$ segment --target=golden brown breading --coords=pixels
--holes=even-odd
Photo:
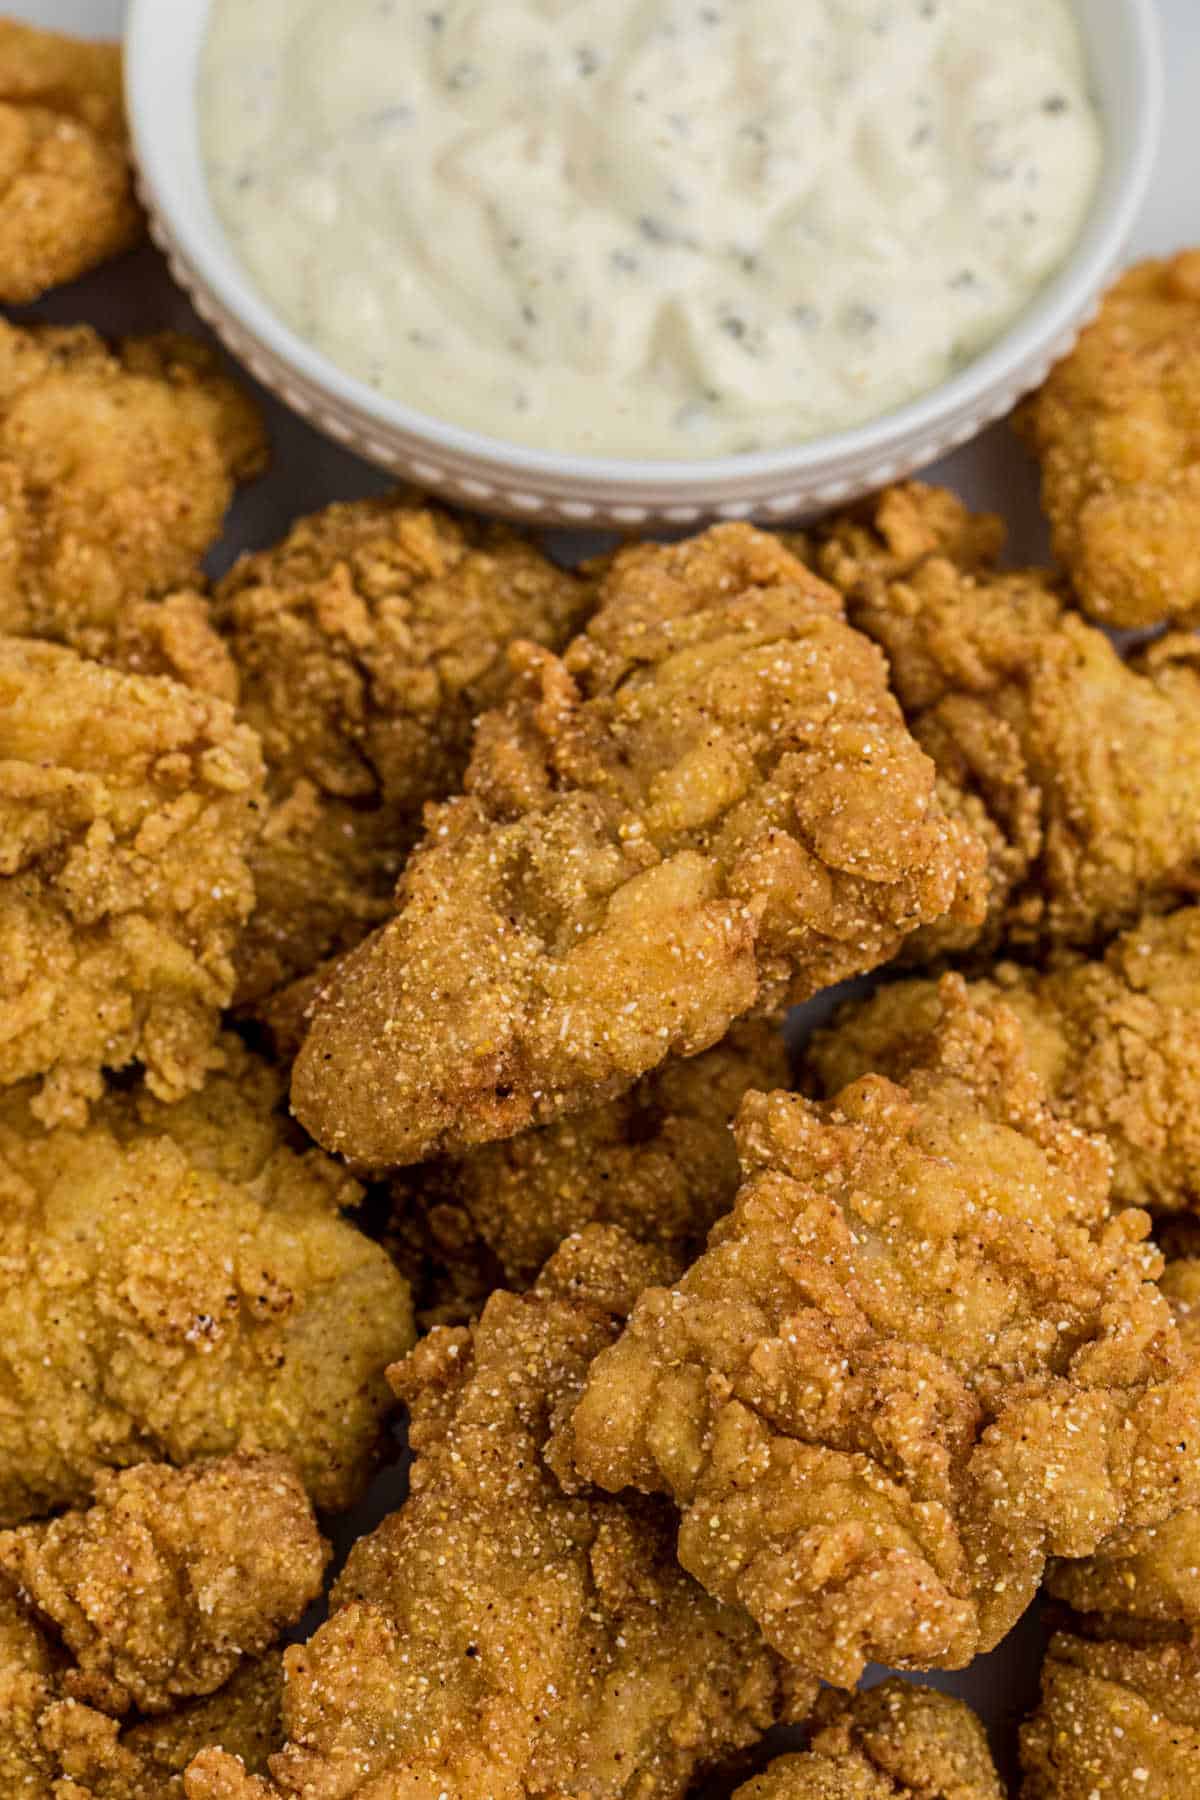
[[[745,1092],[752,1088],[775,1089],[789,1085],[788,1059],[780,1028],[767,1020],[740,1023],[719,1046],[691,1060],[671,1060],[610,1104],[452,1160],[417,1166],[393,1179],[389,1247],[416,1290],[424,1277],[424,1301],[444,1323],[473,1317],[494,1287],[526,1288],[564,1239],[591,1223],[616,1224],[638,1241],[660,1245],[685,1260],[700,1249],[710,1227],[733,1203],[739,1182],[736,1150],[729,1127]]]
[[[1043,1669],[1041,1705],[1021,1733],[1022,1800],[1157,1800],[1194,1800],[1200,1789],[1200,1646],[1178,1643],[1135,1644],[1119,1641],[1092,1641],[1060,1631],[1053,1637]]]
[[[991,950],[1001,943],[1089,945],[1195,892],[1200,884],[1200,675],[1195,642],[1177,639],[1132,665],[1124,665],[1109,638],[1069,611],[1045,573],[973,570],[937,553],[896,580],[886,578],[896,511],[887,495],[876,503],[874,551],[861,518],[833,522],[817,553],[817,567],[845,593],[850,621],[884,647],[894,687],[915,735],[939,767],[941,795],[989,844],[991,901],[985,930],[937,925],[907,946],[917,958],[944,951]]]
[[[169,1100],[196,1088],[221,1060],[215,1046],[220,1012],[234,993],[233,948],[255,900],[247,858],[259,825],[264,779],[258,740],[225,703],[189,691],[176,682],[117,673],[53,645],[0,637],[0,1084],[42,1078],[34,1110],[47,1123],[82,1124],[103,1087],[102,1071],[141,1061],[153,1092]]]
[[[747,1606],[780,1653],[843,1686],[855,1683],[869,1659],[908,1668],[959,1667],[998,1642],[1036,1593],[1047,1555],[1087,1555],[1118,1530],[1160,1522],[1200,1495],[1200,1384],[1153,1278],[1160,1266],[1140,1212],[1112,1213],[1103,1146],[1055,1120],[1021,1054],[1019,1027],[1003,1009],[974,1009],[950,995],[937,1063],[914,1073],[906,1090],[871,1075],[820,1107],[794,1096],[749,1096],[736,1126],[746,1179],[734,1210],[713,1229],[707,1250],[675,1286],[643,1293],[618,1344],[597,1359],[562,1447],[584,1477],[613,1492],[627,1486],[672,1494],[683,1510],[679,1559],[717,1598]]]
[[[1086,1620],[1087,1635],[1138,1640],[1171,1636],[1200,1638],[1200,1510],[1189,1508],[1156,1526],[1117,1535],[1094,1557],[1051,1563],[1046,1586],[1052,1597]],[[1200,1358],[1200,1258],[1188,1257],[1169,1262],[1160,1284],[1173,1309],[1184,1344],[1191,1355]]]
[[[401,877],[396,918],[342,962],[322,991],[294,1073],[293,1106],[318,1139],[368,1166],[401,1164],[505,1136],[615,1097],[671,1055],[693,1055],[718,1041],[737,1017],[772,1009],[888,959],[916,926],[954,909],[978,918],[981,846],[944,816],[933,795],[934,771],[905,731],[876,649],[846,626],[838,599],[774,539],[747,526],[722,526],[678,546],[640,545],[618,555],[603,582],[600,609],[562,659],[524,646],[520,694],[480,723],[464,796],[430,812],[427,833]]]
[[[1112,943],[1101,959],[1065,958],[1047,974],[1009,963],[998,965],[987,979],[969,984],[978,1001],[1002,1000],[1020,1019],[1029,1056],[1056,1109],[1084,1130],[1104,1133],[1114,1153],[1114,1199],[1161,1213],[1200,1210],[1200,908],[1192,906],[1166,917],[1150,918]],[[872,1070],[900,1080],[925,1057],[940,1016],[939,987],[935,981],[911,980],[885,984],[867,1001],[849,1006],[809,1047],[805,1057],[819,1091],[829,1095]]]
[[[204,1745],[221,1744],[252,1772],[265,1769],[268,1754],[279,1745],[282,1668],[278,1651],[244,1664],[226,1686],[210,1697],[184,1704],[171,1713],[125,1726],[83,1702],[58,1697],[52,1660],[42,1669],[22,1662],[0,1616],[0,1775],[7,1800],[184,1800],[183,1770]],[[36,1645],[41,1638],[27,1626]]]
[[[828,1690],[821,1694],[814,1716],[814,1730],[806,1754],[779,1756],[764,1772],[735,1791],[734,1800],[1005,1800],[1005,1791],[996,1770],[982,1725],[963,1701],[894,1678],[851,1698]]]
[[[84,1131],[43,1131],[30,1117],[25,1089],[0,1095],[0,1267],[0,1523],[14,1524],[51,1508],[85,1502],[100,1471],[156,1458],[180,1464],[236,1450],[290,1453],[319,1506],[346,1507],[362,1492],[374,1464],[387,1398],[384,1366],[413,1341],[408,1290],[382,1250],[341,1216],[359,1190],[331,1161],[309,1147],[279,1111],[279,1076],[231,1040],[224,1045],[226,1069],[197,1096],[166,1106],[144,1093],[106,1095]]]
[[[128,603],[195,585],[200,560],[218,535],[236,483],[266,466],[263,423],[251,399],[223,371],[213,351],[171,332],[110,347],[89,328],[19,327],[0,321],[0,631],[64,641],[90,655],[105,655]]]
[[[33,27],[12,19],[0,19],[0,301],[10,305],[32,301],[50,288],[72,280],[132,246],[141,237],[145,222],[133,196],[128,137],[123,105],[121,51],[117,44],[90,42]]]
[[[662,1273],[662,1259],[604,1226],[566,1243],[530,1295],[495,1294],[474,1329],[435,1330],[393,1376],[412,1413],[413,1482],[406,1505],[355,1547],[334,1592],[335,1611],[308,1644],[287,1652],[286,1748],[270,1762],[274,1781],[255,1786],[227,1756],[203,1755],[188,1776],[189,1800],[285,1795],[320,1800],[385,1793],[487,1800],[570,1794],[600,1800],[682,1797],[692,1776],[760,1735],[781,1711],[811,1705],[812,1683],[783,1694],[778,1665],[743,1612],[714,1605],[679,1569],[672,1554],[673,1523],[661,1503],[564,1494],[543,1452],[554,1422],[578,1393],[591,1357],[609,1342],[640,1283]]]
[[[504,699],[512,680],[504,651],[515,637],[559,648],[578,625],[589,603],[589,584],[556,568],[529,543],[503,527],[462,520],[402,496],[333,506],[298,523],[278,547],[242,559],[217,589],[216,613],[241,675],[243,715],[262,735],[269,773],[270,817],[254,863],[259,905],[239,955],[239,996],[256,1001],[334,953],[349,949],[389,913],[397,875],[420,830],[422,807],[460,787],[476,714]]]
[[[1052,524],[1055,553],[1069,574],[1084,611],[1105,625],[1141,628],[1169,619],[1191,622],[1200,616],[1200,250],[1133,267],[1110,291],[1096,320],[1017,416],[1017,424],[1042,466],[1044,506]]]
[[[104,662],[131,673],[170,677],[190,687],[236,706],[240,692],[238,673],[232,654],[213,623],[212,606],[206,594],[196,590],[183,590],[160,599],[130,599],[124,605],[101,652]]]
[[[328,1553],[297,1470],[285,1456],[242,1456],[200,1461],[183,1470],[151,1463],[98,1476],[95,1501],[90,1508],[0,1534],[0,1580],[41,1625],[51,1630],[73,1658],[62,1684],[65,1693],[117,1716],[135,1707],[146,1714],[166,1713],[184,1699],[215,1693],[247,1658],[264,1654],[320,1593]]]

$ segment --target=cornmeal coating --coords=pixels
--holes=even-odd
[[[779,1756],[765,1771],[736,1790],[733,1800],[1005,1800],[1005,1790],[996,1770],[981,1723],[963,1702],[934,1690],[891,1679],[851,1698],[825,1689],[815,1709],[813,1734],[805,1754]]]
[[[4,18],[0,22],[0,303],[17,304],[33,301],[50,288],[72,280],[134,245],[144,232],[144,220],[133,194],[128,135],[123,106],[121,51],[117,44],[85,41]]]
[[[150,1715],[169,1711],[183,1699],[213,1694],[246,1659],[264,1654],[320,1593],[328,1554],[296,1467],[283,1456],[236,1456],[196,1463],[182,1470],[151,1463],[99,1476],[92,1507],[0,1534],[0,1581],[73,1658],[63,1683],[65,1692],[118,1716],[134,1707]]]
[[[1168,916],[1149,918],[1111,944],[1102,958],[1064,957],[1047,974],[1010,963],[999,964],[988,979],[971,982],[969,992],[980,1003],[999,999],[1020,1018],[1029,1055],[1057,1110],[1073,1123],[1107,1138],[1114,1156],[1113,1198],[1161,1214],[1200,1210],[1200,950],[1200,908],[1188,907]],[[849,1006],[807,1049],[807,1064],[819,1092],[831,1094],[871,1070],[899,1079],[924,1058],[941,1014],[938,983],[926,979],[886,983],[866,1002]]]
[[[6,1799],[23,1800],[184,1800],[183,1770],[204,1745],[221,1744],[253,1773],[265,1769],[267,1756],[279,1743],[282,1667],[278,1651],[243,1664],[227,1685],[209,1698],[183,1704],[167,1715],[125,1724],[80,1701],[60,1697],[58,1664],[42,1635],[17,1615],[10,1624],[0,1602],[0,1774]]]
[[[319,1507],[347,1507],[361,1494],[372,1471],[388,1400],[384,1369],[413,1342],[409,1292],[384,1252],[341,1216],[360,1191],[333,1163],[304,1144],[280,1110],[280,1077],[230,1039],[223,1045],[226,1067],[198,1096],[166,1106],[144,1092],[107,1094],[84,1130],[44,1130],[33,1120],[22,1088],[0,1096],[0,1437],[0,1523],[12,1525],[57,1507],[85,1504],[103,1470],[153,1459],[182,1464],[235,1451],[288,1453]]]
[[[1053,1636],[1043,1668],[1041,1704],[1021,1733],[1022,1800],[1181,1800],[1194,1800],[1200,1789],[1200,1645],[1179,1642],[1094,1641],[1062,1631]]]
[[[111,347],[90,328],[20,327],[0,320],[0,632],[65,642],[91,656],[108,655],[129,604],[197,586],[201,559],[217,538],[236,483],[262,471],[267,460],[264,427],[256,407],[206,346],[175,333],[129,339]]]
[[[495,1287],[526,1288],[564,1239],[591,1223],[616,1224],[639,1242],[660,1245],[684,1261],[699,1251],[712,1224],[733,1204],[739,1183],[737,1153],[729,1126],[748,1089],[789,1086],[788,1058],[781,1030],[770,1020],[739,1023],[721,1044],[691,1060],[671,1060],[607,1105],[454,1159],[406,1170],[392,1182],[393,1215],[389,1244],[405,1272],[425,1273],[426,1304],[439,1308],[443,1322],[474,1315]]]
[[[450,515],[403,495],[337,505],[297,523],[279,546],[241,560],[216,590],[216,617],[241,675],[243,715],[262,735],[269,773],[270,816],[254,862],[259,905],[239,956],[239,998],[252,1002],[353,944],[389,915],[395,883],[408,851],[420,833],[423,806],[458,790],[466,767],[475,716],[504,699],[513,681],[504,653],[515,637],[561,648],[579,623],[589,602],[590,584],[557,568],[514,531]]]
[[[248,856],[259,826],[264,779],[258,740],[226,704],[167,680],[118,673],[54,645],[0,637],[0,1085],[40,1078],[34,1111],[45,1123],[82,1125],[103,1089],[103,1072],[139,1061],[153,1093],[172,1100],[199,1086],[221,1059],[216,1047],[220,1013],[234,992],[233,950],[255,901]]]
[[[1195,893],[1200,882],[1200,646],[1192,635],[1171,637],[1127,664],[1107,636],[1070,611],[1050,576],[1038,570],[998,573],[970,554],[936,552],[914,564],[913,495],[899,508],[885,495],[875,504],[873,537],[862,513],[832,523],[814,554],[819,570],[845,594],[850,621],[885,649],[894,687],[913,732],[938,767],[942,799],[988,843],[991,899],[983,931],[969,925],[935,926],[907,946],[917,959],[944,952],[993,951],[1001,944],[1088,946]],[[909,571],[893,579],[888,569],[900,558]]]
[[[573,1404],[592,1356],[609,1343],[640,1284],[663,1273],[663,1259],[608,1227],[593,1227],[564,1245],[529,1295],[495,1294],[475,1327],[433,1331],[392,1377],[411,1411],[412,1479],[407,1503],[354,1548],[333,1593],[334,1612],[309,1643],[286,1652],[285,1720],[289,1742],[271,1762],[272,1780],[255,1785],[228,1756],[203,1755],[188,1774],[188,1800],[236,1800],[283,1795],[323,1800],[390,1794],[487,1800],[579,1795],[595,1800],[682,1798],[694,1776],[756,1738],[781,1714],[810,1706],[814,1684],[784,1690],[778,1664],[744,1613],[711,1602],[674,1562],[670,1514],[659,1502],[565,1494],[545,1458],[554,1420]]]
[[[1142,1213],[1111,1210],[1104,1147],[1055,1119],[1021,1053],[1019,1026],[1003,1009],[973,1010],[961,1000],[948,1008],[937,1060],[901,1088],[876,1075],[861,1079],[824,1107],[790,1095],[748,1096],[736,1125],[745,1181],[736,1203],[679,1283],[643,1293],[617,1346],[598,1356],[560,1452],[604,1489],[670,1493],[682,1509],[679,1560],[717,1598],[747,1607],[781,1655],[839,1685],[853,1686],[871,1659],[900,1668],[960,1667],[998,1642],[1035,1596],[1048,1555],[1086,1556],[1119,1530],[1153,1525],[1194,1502],[1200,1487],[1200,1384],[1155,1278],[1160,1266]]]
[[[1200,616],[1200,251],[1190,249],[1168,259],[1144,262],[1126,273],[1108,293],[1098,317],[1036,395],[1017,414],[1018,427],[1041,465],[1044,507],[1051,521],[1055,554],[1068,573],[1083,610],[1102,623],[1117,627],[1146,628],[1167,619],[1190,623]]]
[[[913,929],[952,910],[979,917],[982,846],[944,815],[934,796],[934,769],[906,733],[877,650],[846,625],[837,596],[769,535],[731,524],[675,546],[637,545],[615,557],[602,581],[600,609],[562,659],[528,646],[512,653],[523,680],[517,696],[480,722],[464,795],[435,810],[397,889],[397,916],[342,963],[322,989],[294,1074],[293,1106],[317,1139],[369,1167],[402,1164],[499,1138],[612,1099],[671,1055],[691,1056],[719,1041],[737,1017],[775,1009],[888,959]]]
[[[1190,1636],[1200,1640],[1200,1509],[1190,1508],[1155,1526],[1120,1534],[1093,1557],[1050,1564],[1047,1577],[1047,1592],[1081,1618],[1086,1616],[1088,1635],[1118,1637],[1140,1641],[1153,1638]],[[1200,1257],[1188,1256],[1169,1261],[1160,1284],[1173,1309],[1184,1344],[1191,1355],[1200,1359]]]

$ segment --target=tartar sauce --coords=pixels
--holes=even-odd
[[[875,417],[935,385],[989,345],[1062,262],[1079,234],[1102,161],[1102,138],[1071,0],[214,0],[202,80],[202,128],[210,186],[222,221],[261,292],[297,333],[376,389],[440,419],[530,446],[587,454],[696,459],[786,445]]]

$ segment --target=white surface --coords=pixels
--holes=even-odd
[[[246,367],[324,432],[395,473],[464,504],[542,524],[689,525],[705,517],[794,519],[876,488],[975,436],[988,421],[1002,417],[1069,347],[1121,252],[1149,177],[1159,111],[1159,66],[1152,0],[1077,0],[1109,148],[1097,195],[1075,252],[1009,332],[946,384],[869,424],[789,449],[699,463],[641,462],[556,455],[499,442],[421,414],[379,394],[336,366],[285,326],[253,285],[216,218],[202,164],[196,115],[199,57],[210,0],[130,0],[126,38],[133,127],[143,187],[156,238],[199,310]]]
[[[1132,247],[1136,254],[1162,253],[1200,240],[1200,0],[1157,0],[1166,41],[1168,90],[1166,134],[1155,177]],[[271,541],[295,515],[332,499],[380,491],[387,483],[379,474],[324,441],[273,401],[267,404],[274,435],[275,463],[272,474],[239,500],[217,560],[223,567],[238,549]],[[194,325],[187,303],[172,289],[156,256],[147,251],[52,298],[28,314],[72,323],[84,319],[110,331]],[[1041,554],[1044,540],[1030,467],[1003,426],[929,471],[978,506],[995,506],[1013,522],[1013,551],[1031,557]],[[1010,1764],[1014,1725],[1035,1695],[1040,1651],[1037,1621],[1031,1618],[998,1651],[961,1675],[937,1678],[940,1684],[971,1699],[991,1725],[1002,1760]],[[10,0],[9,10],[42,23],[97,32],[116,28],[122,9],[119,0],[46,0],[42,5]],[[367,1530],[396,1499],[398,1478],[395,1472],[380,1479],[369,1503],[356,1514],[353,1526]],[[578,539],[565,541],[569,549],[581,547]],[[166,10],[175,0],[156,0]]]

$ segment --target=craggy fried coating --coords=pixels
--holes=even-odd
[[[1109,638],[1068,610],[1048,576],[1036,570],[1001,574],[940,551],[912,566],[914,505],[940,505],[908,492],[903,509],[882,496],[874,513],[875,542],[861,514],[833,523],[814,552],[817,568],[845,594],[851,623],[884,647],[894,688],[915,735],[938,767],[942,800],[988,842],[991,897],[985,929],[944,924],[919,934],[907,948],[921,959],[943,951],[994,950],[1000,943],[1090,945],[1133,923],[1147,909],[1162,910],[1200,887],[1200,650],[1194,640],[1176,637],[1132,665],[1123,663]],[[898,558],[912,565],[897,579],[888,572]]]
[[[1041,464],[1044,506],[1051,521],[1055,554],[1067,570],[1084,611],[1110,626],[1141,628],[1169,619],[1191,622],[1200,617],[1200,252],[1192,249],[1167,260],[1146,262],[1128,271],[1108,294],[1098,317],[1036,395],[1017,414],[1018,427]]]
[[[320,1153],[308,1148],[280,1111],[280,1076],[230,1039],[224,1046],[226,1067],[199,1095],[165,1106],[144,1092],[107,1094],[86,1129],[44,1131],[30,1116],[26,1089],[0,1095],[0,1492],[0,1524],[15,1524],[58,1506],[82,1504],[103,1470],[158,1458],[181,1464],[237,1450],[290,1454],[318,1506],[347,1507],[361,1494],[372,1470],[388,1401],[384,1368],[413,1341],[407,1288],[383,1251],[341,1216],[359,1197],[356,1185]]]
[[[226,1686],[210,1697],[182,1705],[171,1713],[125,1726],[84,1702],[59,1698],[53,1657],[40,1634],[23,1619],[24,1644],[16,1640],[0,1605],[0,1781],[7,1800],[184,1800],[183,1770],[204,1745],[221,1744],[253,1773],[265,1769],[267,1756],[280,1743],[281,1660],[278,1652],[244,1663]]]
[[[997,1643],[1036,1594],[1047,1555],[1087,1555],[1118,1530],[1158,1523],[1200,1494],[1200,1385],[1154,1277],[1160,1268],[1143,1213],[1111,1211],[1104,1147],[1055,1119],[1022,1055],[1017,1022],[1002,1009],[979,1010],[950,994],[937,1062],[912,1074],[907,1090],[868,1076],[823,1107],[789,1095],[747,1097],[736,1128],[745,1179],[734,1210],[713,1229],[707,1250],[676,1285],[643,1293],[618,1344],[598,1357],[561,1448],[584,1477],[611,1491],[670,1492],[682,1508],[679,1559],[717,1598],[747,1607],[779,1652],[839,1685],[853,1685],[870,1659],[907,1668],[960,1667]]]
[[[970,986],[972,997],[981,1002],[1000,999],[1020,1018],[1030,1059],[1057,1110],[1082,1129],[1105,1134],[1114,1155],[1114,1199],[1162,1214],[1200,1210],[1200,949],[1200,908],[1190,907],[1165,917],[1150,917],[1111,944],[1101,959],[1065,958],[1047,974],[1006,962]],[[885,984],[867,1001],[849,1006],[809,1047],[805,1057],[817,1090],[829,1095],[871,1070],[900,1080],[925,1058],[942,1013],[937,982],[916,979]]]
[[[1116,1640],[1094,1641],[1060,1631],[1052,1639],[1043,1668],[1041,1706],[1021,1732],[1022,1800],[1168,1800],[1194,1800],[1200,1789],[1200,1645],[1174,1642],[1137,1644]]]
[[[564,1239],[593,1222],[616,1225],[640,1242],[660,1245],[683,1260],[699,1251],[710,1227],[733,1203],[739,1183],[737,1155],[729,1125],[748,1089],[786,1087],[790,1079],[783,1034],[771,1021],[750,1021],[737,1025],[721,1044],[691,1060],[671,1060],[608,1105],[475,1151],[457,1161],[445,1160],[403,1171],[392,1183],[393,1214],[389,1245],[405,1273],[425,1280],[425,1305],[438,1308],[442,1322],[475,1315],[491,1290],[499,1286],[526,1288]]]
[[[259,826],[264,778],[258,740],[227,705],[170,681],[117,673],[53,645],[0,637],[0,1085],[41,1078],[33,1110],[44,1122],[81,1125],[103,1089],[102,1071],[140,1061],[153,1092],[172,1100],[199,1086],[221,1058],[215,1048],[221,1010],[233,996],[233,948],[255,901],[247,856]]]
[[[143,217],[133,195],[128,138],[123,106],[121,52],[117,44],[90,42],[42,30],[12,19],[0,19],[0,303],[17,304],[33,301],[48,289],[72,280],[132,246],[143,235]]]
[[[805,1754],[780,1756],[767,1769],[737,1790],[733,1800],[1005,1800],[1005,1791],[996,1770],[982,1724],[961,1700],[894,1678],[851,1698],[825,1689],[815,1710],[813,1734]]]
[[[257,1000],[334,953],[348,949],[389,914],[397,875],[418,834],[424,804],[457,791],[467,764],[474,716],[504,699],[512,680],[504,652],[515,637],[559,648],[579,623],[588,603],[590,584],[551,565],[531,544],[503,527],[460,519],[403,496],[338,505],[297,523],[279,546],[241,560],[216,590],[216,617],[241,675],[243,715],[262,735],[269,773],[270,817],[254,863],[259,907],[239,954],[239,998]]]
[[[719,1040],[737,1017],[777,1007],[886,960],[917,925],[956,909],[978,918],[981,846],[944,816],[934,796],[934,771],[906,733],[876,649],[846,626],[837,597],[769,535],[731,524],[675,546],[644,545],[621,552],[603,580],[600,609],[561,660],[527,645],[513,657],[524,673],[519,694],[480,723],[464,796],[436,809],[397,889],[398,916],[340,964],[322,990],[294,1073],[293,1106],[317,1139],[372,1167],[402,1164],[505,1136],[615,1097],[672,1054],[693,1055]]]
[[[784,1693],[777,1663],[744,1613],[713,1604],[678,1567],[672,1553],[673,1526],[661,1503],[565,1494],[544,1460],[552,1425],[578,1394],[589,1360],[611,1340],[640,1283],[662,1274],[663,1259],[607,1227],[594,1227],[563,1246],[529,1295],[494,1294],[475,1328],[433,1331],[392,1377],[411,1410],[414,1462],[409,1499],[376,1532],[358,1542],[334,1591],[334,1612],[307,1645],[287,1651],[286,1748],[270,1761],[273,1780],[255,1785],[228,1756],[204,1755],[188,1774],[188,1800],[236,1800],[283,1795],[325,1800],[388,1794],[486,1800],[562,1795],[650,1800],[683,1795],[695,1774],[758,1737],[781,1711],[806,1709],[814,1696],[811,1682]]]
[[[151,1715],[169,1711],[182,1700],[211,1694],[228,1680],[246,1658],[264,1654],[320,1593],[328,1555],[298,1473],[285,1456],[238,1456],[196,1463],[182,1470],[151,1463],[99,1476],[92,1507],[0,1534],[0,1581],[67,1650],[73,1662],[63,1681],[64,1692],[117,1716],[135,1707]]]
[[[67,642],[90,656],[107,655],[127,604],[196,585],[200,560],[217,537],[236,482],[259,473],[266,463],[263,423],[251,399],[223,371],[212,350],[172,332],[109,346],[89,328],[18,327],[0,320],[0,631]]]
[[[1162,1636],[1190,1636],[1200,1641],[1200,1510],[1189,1508],[1156,1526],[1119,1535],[1094,1557],[1051,1563],[1046,1584],[1051,1596],[1080,1616],[1087,1616],[1088,1635],[1143,1639]],[[1200,1257],[1184,1257],[1168,1263],[1160,1286],[1173,1308],[1183,1342],[1192,1356],[1200,1358]]]

